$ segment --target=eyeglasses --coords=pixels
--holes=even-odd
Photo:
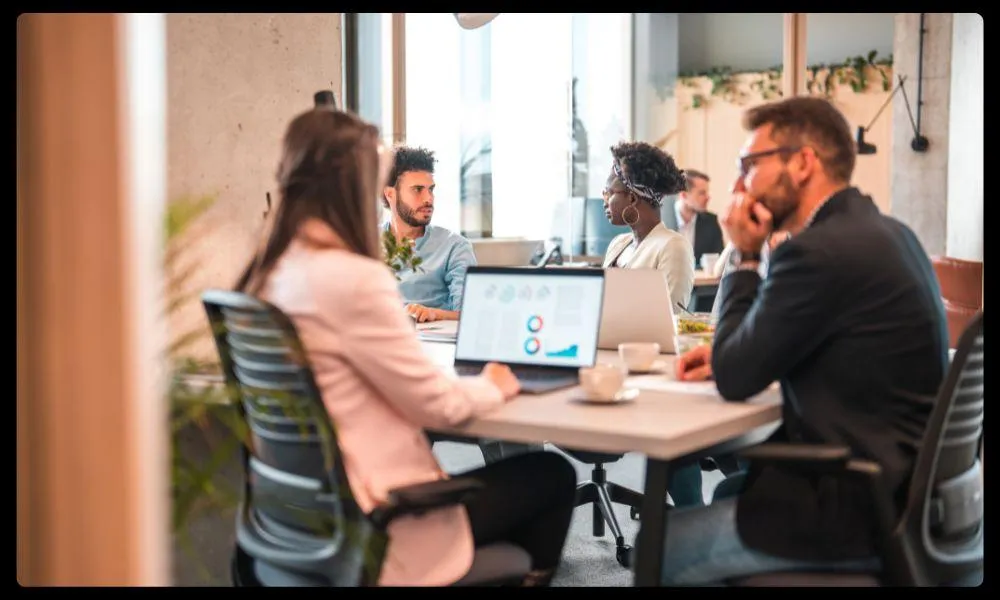
[[[780,147],[748,154],[737,159],[737,168],[741,177],[747,175],[749,171],[756,163],[759,159],[776,154],[782,154],[787,155],[800,150],[802,146],[780,146]]]

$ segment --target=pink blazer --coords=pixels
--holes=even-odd
[[[483,377],[459,378],[447,375],[426,358],[399,293],[395,278],[382,262],[338,249],[316,248],[298,238],[278,262],[261,295],[287,313],[300,332],[328,412],[335,425],[350,487],[361,509],[367,513],[395,487],[447,477],[435,459],[422,429],[427,426],[460,424],[471,417],[502,405],[503,399],[499,389]],[[389,526],[390,541],[379,584],[392,586],[413,585],[449,585],[465,574],[472,563],[473,543],[467,513],[462,506],[440,509],[419,517],[400,517]]]

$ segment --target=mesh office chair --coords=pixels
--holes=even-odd
[[[770,573],[735,579],[726,583],[742,586],[980,586],[983,576],[983,480],[981,454],[983,437],[984,387],[983,314],[980,310],[973,318],[959,339],[956,352],[934,405],[917,457],[905,504],[901,513],[896,515],[891,496],[885,488],[879,464],[869,461],[852,459],[848,448],[814,445],[766,444],[747,450],[743,455],[750,460],[785,464],[812,471],[820,469],[847,477],[857,477],[868,482],[880,528],[881,571],[876,573]]]
[[[328,416],[297,331],[289,318],[273,305],[241,293],[211,289],[202,295],[230,395],[247,426],[248,438],[243,446],[244,492],[237,515],[236,540],[231,567],[232,582],[238,586],[361,586],[377,584],[388,543],[386,528],[393,518],[459,503],[482,487],[475,479],[462,477],[393,489],[387,501],[367,515],[361,511],[352,497],[337,444],[336,432]],[[457,585],[517,584],[530,571],[530,555],[513,544],[496,544],[477,550],[471,570]]]

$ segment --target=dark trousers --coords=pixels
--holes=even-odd
[[[500,460],[463,474],[478,479],[486,486],[466,502],[475,546],[479,547],[502,541],[513,543],[528,552],[532,559],[532,569],[554,569],[559,563],[575,505],[576,473],[570,462],[558,453],[541,451],[524,453]]]
[[[427,432],[428,439],[432,445],[437,442],[442,441],[461,443],[475,443],[479,446],[483,456],[485,464],[490,464],[505,458],[528,452],[545,450],[543,444],[527,444],[497,440],[468,438],[456,436]]]

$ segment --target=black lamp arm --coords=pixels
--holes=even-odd
[[[905,76],[900,75],[898,78],[898,83],[896,87],[877,112],[869,124],[862,129],[867,133],[871,127],[891,101],[897,92],[902,91],[906,108],[914,135],[911,146],[915,151],[922,152],[926,150],[929,144],[927,138],[922,135],[914,119],[904,84],[906,80]]]
[[[884,110],[890,103],[895,95],[903,88],[903,83],[907,80],[905,76],[899,75],[899,83],[876,113],[870,123],[864,128],[865,132],[868,132],[873,124],[879,117]],[[904,98],[905,96],[905,90],[904,92]]]

